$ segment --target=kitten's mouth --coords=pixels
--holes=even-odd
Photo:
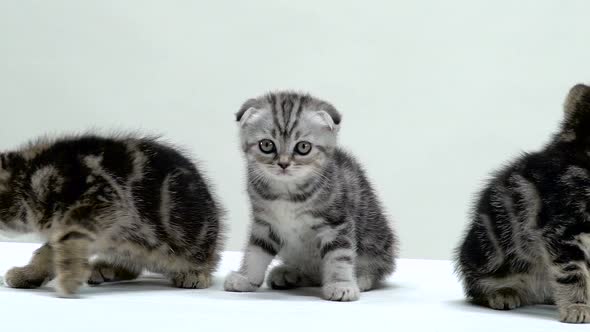
[[[272,171],[272,174],[278,178],[280,178],[284,179],[293,177],[293,171],[289,169],[276,169]]]

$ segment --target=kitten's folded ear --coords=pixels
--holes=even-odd
[[[236,119],[239,123],[240,127],[244,127],[247,123],[254,119],[256,114],[260,111],[257,107],[258,103],[257,99],[250,99],[244,103],[241,107],[239,111],[235,115]]]
[[[320,109],[317,113],[318,117],[326,124],[331,131],[338,129],[341,122],[342,117],[340,113],[330,104],[325,104],[321,105]]]
[[[566,98],[564,105],[564,110],[567,116],[571,116],[577,113],[590,111],[590,87],[586,85],[582,84],[578,84],[571,88]]]

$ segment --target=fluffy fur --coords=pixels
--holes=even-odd
[[[247,160],[248,190],[252,206],[252,221],[250,237],[240,270],[227,276],[225,290],[242,292],[253,291],[261,286],[268,266],[275,256],[279,256],[283,263],[271,271],[268,280],[269,286],[276,289],[285,289],[304,286],[322,286],[324,299],[339,301],[358,300],[361,291],[369,290],[394,270],[394,259],[396,251],[396,241],[387,219],[373,189],[359,163],[350,155],[336,146],[341,117],[334,107],[328,103],[303,94],[279,92],[247,101],[238,113],[242,148]]]
[[[107,281],[134,279],[145,269],[166,274],[178,288],[204,288],[210,285],[212,273],[217,266],[222,240],[222,208],[215,198],[205,179],[193,163],[176,149],[149,138],[86,135],[52,140],[40,140],[15,151],[0,154],[0,228],[9,231],[37,233],[48,241],[35,253],[28,265],[9,270],[4,280],[9,286],[19,288],[36,288],[55,277],[60,296],[72,296],[83,283],[97,284]],[[97,258],[90,263],[91,256]]]
[[[457,253],[457,270],[463,280],[466,295],[475,302],[496,309],[513,309],[522,305],[544,303],[556,303],[561,321],[571,323],[590,323],[590,273],[589,269],[590,257],[590,87],[578,85],[571,89],[565,103],[565,116],[560,130],[543,150],[535,153],[527,153],[496,173],[480,195],[474,208],[471,224]]]

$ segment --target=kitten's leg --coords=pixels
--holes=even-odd
[[[323,243],[321,247],[322,271],[323,295],[325,299],[335,301],[354,301],[359,299],[360,295],[360,290],[356,280],[354,263],[355,259],[355,254],[353,248],[353,243],[349,236],[340,235],[329,242]]]
[[[89,247],[93,240],[92,234],[83,228],[77,227],[63,232],[52,241],[52,247],[54,251],[54,261],[56,276],[58,294],[63,297],[70,297],[75,294],[82,285],[87,281],[90,276],[91,272],[89,261]]]
[[[275,289],[290,289],[294,288],[303,287],[315,286],[314,282],[307,276],[303,272],[296,268],[288,265],[280,265],[273,268],[269,274],[267,283],[270,288]]]
[[[35,251],[29,263],[23,267],[17,267],[10,269],[6,274],[5,279],[7,286],[15,288],[36,288],[41,286],[53,277],[53,254],[51,246],[49,244],[45,244]]]
[[[566,243],[555,245],[549,252],[553,252],[550,257],[554,289],[554,298],[560,314],[560,321],[568,323],[590,323],[590,298],[589,294],[590,280],[590,275],[585,256],[585,252],[580,248],[580,244]]]
[[[489,307],[496,310],[512,310],[520,307],[526,305],[539,303],[544,296],[543,291],[538,289],[533,289],[532,286],[539,283],[533,275],[525,273],[511,273],[506,276],[485,275],[487,276],[478,275],[476,278],[469,274],[463,278],[466,294],[476,304]]]
[[[274,236],[269,236],[269,228],[258,222],[254,222],[252,226],[252,230],[248,245],[239,271],[230,273],[225,281],[224,287],[226,291],[243,292],[252,292],[259,288],[263,283],[266,271],[269,265],[280,249],[280,245],[276,240],[273,240]]]
[[[106,262],[102,261],[97,261],[92,264],[92,271],[90,276],[87,282],[90,285],[97,285],[101,284],[105,282],[111,282],[131,280],[135,279],[141,274],[141,270],[136,268],[124,267]]]

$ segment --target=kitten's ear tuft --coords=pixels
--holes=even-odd
[[[576,113],[590,111],[590,87],[586,85],[582,84],[578,84],[571,88],[566,98],[564,105],[564,109],[566,116],[570,116]]]
[[[256,107],[258,103],[256,99],[250,99],[244,103],[241,107],[239,111],[235,114],[236,118],[236,121],[240,122],[239,123],[240,127],[244,127],[247,123],[253,119],[254,117],[259,111]]]
[[[331,131],[338,129],[342,118],[340,114],[333,106],[329,104],[324,104],[317,113],[318,117],[328,126]]]

